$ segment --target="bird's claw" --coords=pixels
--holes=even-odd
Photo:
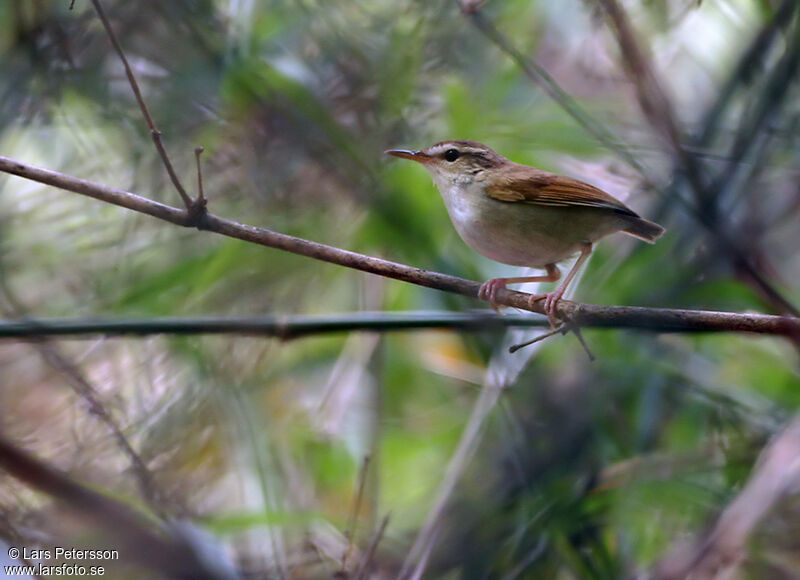
[[[545,301],[543,309],[548,318],[552,329],[556,329],[562,322],[558,316],[557,307],[563,295],[563,291],[556,290],[549,293],[531,295],[528,300],[530,307],[536,302],[541,300]],[[500,313],[499,306],[497,302],[497,292],[502,289],[506,288],[507,280],[502,278],[491,279],[480,285],[478,292],[478,298],[489,301],[495,312]]]
[[[535,303],[542,300],[545,300],[543,310],[547,317],[552,329],[555,330],[564,322],[558,317],[557,308],[558,304],[563,294],[556,291],[540,294],[534,294],[529,297],[528,302],[531,309]]]
[[[547,316],[552,329],[556,329],[562,322],[559,317],[557,311],[558,305],[562,298],[563,294],[564,293],[557,290],[547,294],[545,299],[544,312]]]
[[[496,279],[491,279],[480,285],[478,292],[478,298],[489,301],[492,307],[496,313],[500,314],[499,306],[496,301],[498,290],[506,288],[506,281],[500,277]]]

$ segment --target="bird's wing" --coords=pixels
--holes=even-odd
[[[579,180],[521,166],[521,170],[517,172],[510,171],[497,182],[486,187],[486,195],[499,201],[563,207],[575,206],[592,207],[609,210],[626,215],[639,216],[620,201],[596,187]]]

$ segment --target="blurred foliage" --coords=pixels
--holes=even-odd
[[[475,280],[514,270],[480,258],[459,240],[426,173],[415,165],[384,159],[387,147],[421,147],[449,137],[482,140],[513,160],[581,177],[623,197],[634,209],[668,226],[669,234],[652,247],[617,236],[599,244],[576,296],[594,303],[762,311],[771,309],[675,195],[681,183],[663,144],[644,120],[618,65],[618,51],[593,1],[488,1],[484,13],[513,44],[544,68],[649,169],[650,183],[590,136],[462,16],[454,2],[315,0],[105,2],[105,6],[187,190],[195,190],[194,146],[202,145],[205,188],[212,212],[239,221]],[[154,475],[169,510],[213,535],[253,577],[331,578],[347,548],[347,528],[363,457],[372,456],[355,543],[365,551],[383,515],[393,515],[376,557],[377,570],[392,578],[426,516],[474,403],[498,335],[426,333],[318,337],[286,342],[245,337],[75,341],[58,345],[81,368]],[[584,332],[597,361],[590,365],[574,336],[553,339],[538,349],[491,417],[483,443],[448,508],[427,573],[431,578],[619,578],[645,570],[685,534],[700,531],[742,486],[760,448],[800,404],[797,351],[786,340],[733,335],[659,335],[609,330]],[[29,316],[169,316],[476,308],[473,301],[182,228],[17,178],[0,177],[0,272],[7,317],[23,314],[8,305],[20,302]],[[741,55],[772,20],[777,3],[766,0],[664,0],[625,2],[672,95],[688,138],[695,140],[713,103],[727,99],[718,127],[692,151],[712,176],[742,171],[736,186],[718,190],[720,217],[786,297],[800,303],[800,259],[797,248],[800,95],[795,70],[786,99],[774,106],[754,152],[736,160],[729,149],[764,98],[765,83],[799,25],[797,13],[781,25],[787,32],[745,73],[735,73]],[[0,0],[0,154],[179,205],[115,55],[88,1]],[[0,343],[2,430],[72,475],[146,510],[154,509],[137,491],[127,460],[57,370],[44,363],[30,343]],[[743,577],[762,578],[765,569],[795,578],[798,547],[767,541],[798,518],[797,505],[773,515],[755,540]],[[19,531],[34,526],[50,542],[61,530],[54,506],[34,493],[0,487],[0,510]]]

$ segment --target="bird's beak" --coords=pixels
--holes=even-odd
[[[385,154],[405,159],[416,161],[421,163],[425,163],[431,160],[431,157],[423,151],[419,150],[392,149],[385,151]]]

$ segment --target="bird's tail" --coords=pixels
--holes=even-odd
[[[649,243],[654,243],[666,230],[660,225],[637,216],[630,219],[626,228],[621,231]]]

